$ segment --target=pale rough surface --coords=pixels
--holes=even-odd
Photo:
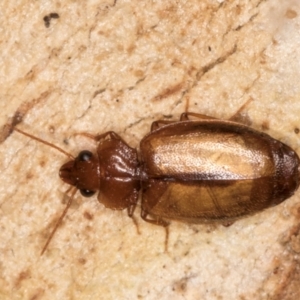
[[[138,147],[139,140],[148,132],[152,121],[167,115],[177,119],[189,100],[189,110],[221,118],[230,118],[247,100],[252,99],[243,111],[256,129],[263,130],[288,144],[300,153],[299,127],[300,105],[300,8],[299,1],[277,0],[229,1],[167,1],[102,0],[86,1],[14,1],[2,0],[0,4],[0,106],[1,128],[0,161],[0,254],[0,299],[216,299],[300,299],[299,285],[300,281],[300,218],[299,191],[291,198],[279,206],[237,222],[229,227],[218,226],[188,225],[174,222],[170,228],[169,252],[164,252],[164,229],[139,220],[140,236],[126,212],[117,212],[106,209],[94,198],[84,199],[78,194],[64,221],[42,258],[40,252],[53,225],[63,209],[65,185],[57,178],[58,167],[67,160],[63,155],[16,132],[8,136],[11,122],[17,123],[22,120],[18,127],[47,140],[74,154],[84,148],[94,149],[95,145],[89,140],[71,136],[74,132],[86,131],[97,133],[114,130],[134,147]],[[60,18],[43,21],[44,16],[57,12]]]

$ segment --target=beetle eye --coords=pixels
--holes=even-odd
[[[86,189],[80,189],[80,192],[82,196],[86,197],[90,197],[94,195],[95,193],[95,191],[93,191]]]
[[[90,151],[86,150],[82,151],[81,151],[78,156],[79,160],[82,161],[89,161],[93,155]]]

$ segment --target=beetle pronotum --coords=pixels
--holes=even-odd
[[[60,179],[72,186],[71,196],[65,209],[42,251],[44,253],[58,226],[70,206],[75,193],[78,188],[83,196],[90,197],[99,190],[98,200],[108,208],[117,210],[128,209],[128,215],[132,217],[141,190],[141,218],[148,222],[164,226],[169,225],[168,220],[178,220],[191,223],[214,222],[226,223],[247,215],[253,214],[271,206],[276,205],[293,195],[299,185],[299,157],[290,147],[264,133],[259,132],[247,126],[230,121],[221,120],[194,113],[183,113],[179,122],[156,121],[152,124],[151,131],[140,141],[140,160],[136,149],[131,148],[119,135],[111,131],[95,136],[82,133],[98,142],[97,150],[94,154],[86,150],[80,152],[76,158],[58,147],[16,128],[15,130],[27,136],[57,149],[72,159],[61,166],[59,173]],[[191,116],[197,120],[190,120]]]

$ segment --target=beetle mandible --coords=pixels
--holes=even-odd
[[[70,161],[62,165],[59,171],[60,179],[74,187],[71,197],[62,215],[50,236],[42,252],[44,252],[71,203],[75,193],[78,188],[83,196],[90,197],[98,191],[98,200],[108,208],[116,210],[128,209],[128,215],[132,217],[141,190],[141,217],[145,221],[167,227],[169,220],[178,220],[191,223],[218,222],[224,223],[233,221],[246,215],[250,215],[277,204],[292,196],[299,186],[299,157],[290,147],[266,134],[236,122],[222,120],[194,113],[183,113],[179,121],[157,121],[152,124],[151,131],[140,141],[140,160],[136,149],[132,148],[118,135],[112,131],[94,136],[85,133],[81,133],[96,140],[98,144],[96,153],[84,150],[75,158],[58,147],[15,128],[15,130],[32,138],[52,146],[71,157]]]

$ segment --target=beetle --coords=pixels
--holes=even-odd
[[[74,189],[63,213],[51,234],[42,252],[44,252],[59,224],[65,215],[77,190],[85,197],[90,197],[98,191],[98,200],[108,208],[116,210],[127,209],[128,215],[132,217],[141,192],[141,216],[143,220],[158,225],[167,226],[170,220],[175,220],[192,223],[231,222],[244,216],[253,214],[280,203],[294,194],[299,185],[299,157],[290,147],[266,134],[239,123],[218,119],[189,112],[181,114],[180,121],[156,121],[152,123],[151,130],[140,142],[139,157],[137,150],[129,146],[119,135],[112,131],[94,136],[87,133],[80,134],[93,139],[98,143],[96,154],[86,150],[81,151],[76,158],[58,147],[31,135],[17,128],[14,130],[53,147],[71,157],[71,160],[61,166],[59,173],[60,178]]]

